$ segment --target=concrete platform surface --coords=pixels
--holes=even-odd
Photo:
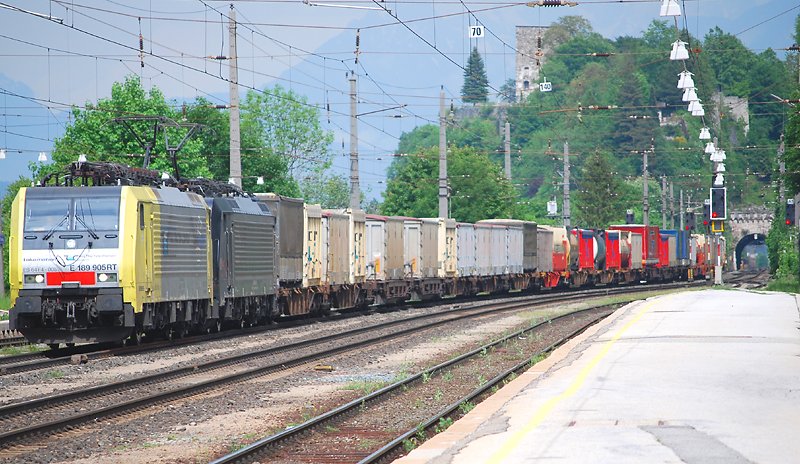
[[[800,463],[800,313],[795,295],[710,289],[672,294],[629,304],[560,349],[481,404],[446,430],[398,461],[404,463],[670,463]]]

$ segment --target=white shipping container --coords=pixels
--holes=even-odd
[[[492,226],[491,233],[491,243],[490,247],[491,251],[491,275],[500,275],[508,273],[508,237],[507,228],[502,226]]]
[[[643,267],[642,240],[642,234],[632,232],[630,235],[631,247],[631,269],[640,269]]]
[[[523,273],[524,247],[524,238],[522,224],[518,225],[510,225],[506,226],[507,240],[507,268],[506,272],[511,273]]]
[[[553,272],[553,260],[552,256],[553,250],[553,237],[554,235],[552,230],[547,230],[540,227],[537,230],[537,259],[538,263],[536,267],[538,272]]]
[[[483,276],[492,275],[492,239],[493,227],[490,225],[475,224],[476,240],[476,258],[478,275]]]
[[[459,276],[472,276],[478,273],[476,257],[476,234],[474,225],[467,223],[457,223],[457,264]]]

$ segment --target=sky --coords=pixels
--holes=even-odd
[[[400,135],[419,125],[438,122],[438,93],[443,86],[448,100],[458,105],[464,65],[471,46],[477,46],[484,58],[491,87],[497,89],[514,74],[515,25],[547,26],[563,15],[581,15],[590,21],[595,31],[607,37],[638,36],[658,17],[661,1],[589,0],[572,7],[543,8],[494,0],[383,1],[373,0],[253,0],[232,2],[239,22],[237,37],[240,93],[279,84],[296,92],[321,109],[322,126],[335,134],[333,172],[349,174],[349,84],[346,73],[355,71],[358,80],[359,114],[359,140],[361,187],[371,199],[379,196]],[[0,160],[0,181],[12,181],[28,173],[28,163],[35,162],[40,151],[48,153],[69,122],[68,107],[109,97],[111,84],[133,73],[140,76],[145,87],[156,86],[169,98],[178,102],[203,96],[218,104],[228,103],[228,64],[207,56],[228,55],[228,18],[231,1],[197,0],[127,1],[119,0],[0,0],[0,148],[6,149],[6,159]],[[681,0],[683,14],[679,23],[700,38],[715,26],[738,36],[747,47],[758,53],[770,47],[778,52],[793,43],[794,20],[800,11],[800,2],[781,0]],[[484,24],[487,33],[485,39],[468,39],[469,25]],[[140,32],[146,52],[142,61],[138,54]],[[355,63],[356,35],[358,29],[360,55]]]

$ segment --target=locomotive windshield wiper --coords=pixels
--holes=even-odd
[[[48,232],[48,233],[43,236],[43,240],[49,240],[57,229],[69,218],[69,210],[62,219],[54,226]]]
[[[93,239],[97,240],[99,237],[94,231],[84,220],[81,216],[76,214],[75,218],[87,231]]]

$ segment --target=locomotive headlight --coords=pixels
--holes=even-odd
[[[97,279],[101,282],[113,282],[117,281],[117,274],[115,273],[99,273],[97,277]]]
[[[43,283],[45,279],[44,280],[44,275],[40,274],[36,274],[38,275],[35,275],[35,282],[38,283]]]

